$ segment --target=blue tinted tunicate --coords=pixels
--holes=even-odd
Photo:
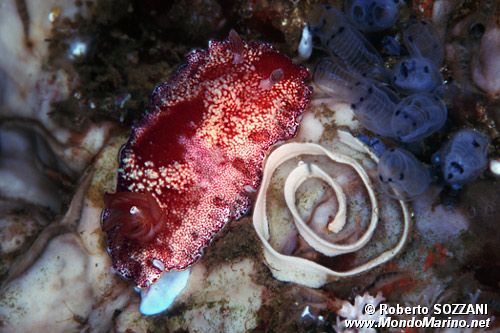
[[[463,184],[476,178],[480,175],[487,165],[487,149],[489,141],[487,136],[474,130],[468,129],[464,129],[454,134],[443,146],[438,153],[444,180],[450,184]]]
[[[393,0],[345,0],[345,10],[348,17],[359,30],[369,32],[383,30],[391,27],[396,22],[399,12],[398,3]]]
[[[349,68],[363,75],[371,75],[374,71],[378,72],[383,67],[383,60],[375,49],[341,12],[330,6],[325,6],[322,12],[318,23],[311,25],[312,34],[318,37],[324,47],[331,53],[339,57],[345,64]]]
[[[389,137],[393,137],[394,135],[390,124],[393,113],[399,101],[397,97],[392,91],[381,85],[371,80],[360,81],[355,88],[356,93],[351,104],[354,113],[362,126],[378,135]]]
[[[381,157],[379,161],[378,170],[379,179],[384,189],[390,196],[404,200],[411,200],[418,196],[426,191],[432,181],[429,169],[411,154],[407,151],[400,148],[388,149]]]
[[[392,80],[394,85],[403,92],[407,93],[424,92],[428,92],[433,90],[442,83],[442,78],[438,69],[434,63],[425,58],[411,57],[402,60],[394,67]]]
[[[394,56],[398,56],[401,54],[402,48],[401,50],[401,45],[398,40],[395,37],[387,35],[382,38],[381,44],[382,42],[383,51],[388,55]]]
[[[347,69],[345,64],[343,64],[341,60],[335,56],[327,58],[323,58],[318,61],[314,68],[313,77],[314,82],[320,90],[326,93],[331,97],[341,102],[351,103],[354,93],[355,84],[360,80],[366,80],[366,79]]]
[[[396,137],[403,142],[414,142],[422,139],[432,134],[442,128],[446,121],[447,117],[447,109],[443,101],[437,97],[429,93],[419,93],[407,97],[400,102],[397,106],[391,120],[391,127]]]
[[[437,32],[432,24],[429,22],[421,20],[411,20],[403,30],[403,40],[408,51],[412,56],[430,59],[437,67],[440,67],[444,59],[444,49],[443,44],[439,38]]]

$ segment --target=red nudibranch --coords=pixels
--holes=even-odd
[[[152,97],[153,110],[134,128],[128,141],[121,151],[116,194],[105,194],[105,208],[103,214],[103,229],[106,233],[108,249],[117,273],[135,282],[139,288],[147,287],[158,279],[163,271],[184,269],[194,263],[219,230],[231,219],[236,219],[248,212],[251,204],[247,191],[257,188],[260,183],[264,158],[272,144],[292,137],[297,130],[299,117],[309,102],[312,89],[304,82],[308,75],[307,69],[296,65],[269,44],[255,41],[244,42],[233,30],[225,41],[210,41],[208,50],[196,50],[187,55],[187,64],[180,68],[172,79],[156,88]]]

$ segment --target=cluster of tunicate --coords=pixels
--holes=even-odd
[[[401,59],[390,73],[385,67],[382,57],[351,21],[355,12],[364,10],[375,10],[376,6],[382,6],[383,1],[347,1],[346,6],[348,18],[340,11],[330,6],[325,6],[318,23],[312,26],[312,32],[319,40],[331,56],[319,60],[314,71],[314,81],[319,88],[331,97],[350,104],[354,113],[362,126],[378,135],[398,139],[404,142],[409,142],[421,140],[436,132],[444,125],[447,113],[445,105],[438,96],[436,90],[442,83],[442,78],[436,63],[426,57],[435,55],[440,62],[442,48],[437,50],[424,44],[421,39],[412,36],[415,26],[428,27],[428,23],[422,24],[412,23],[407,26],[405,36],[406,49],[411,50],[410,56]],[[389,39],[391,52],[397,53],[400,46],[395,39]],[[437,42],[432,36],[428,38],[432,44]],[[430,34],[431,28],[425,29],[426,34]]]
[[[396,1],[370,0],[346,0],[343,12],[331,6],[324,6],[317,22],[311,25],[311,31],[329,55],[318,60],[314,69],[313,79],[318,89],[336,101],[348,104],[362,127],[379,136],[398,141],[403,146],[419,143],[443,128],[447,120],[448,111],[445,103],[441,98],[443,91],[443,79],[440,71],[444,58],[443,46],[432,24],[424,20],[411,19],[401,24],[401,35],[381,37],[381,48],[388,54],[399,58],[391,69],[387,69],[382,57],[362,32],[374,32],[388,29],[397,22],[400,3]],[[460,185],[477,177],[487,164],[487,138],[476,131],[465,130],[457,133],[436,155],[441,164],[439,174],[433,179],[443,179],[446,184]],[[430,169],[408,151],[398,148],[380,152],[379,179],[390,195],[404,199],[411,199],[423,193],[433,180]]]

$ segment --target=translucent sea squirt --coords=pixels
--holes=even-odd
[[[121,151],[116,193],[106,194],[102,223],[114,268],[119,275],[132,280],[140,289],[145,289],[158,280],[163,272],[185,269],[196,261],[217,232],[229,221],[240,217],[248,211],[251,203],[246,189],[259,187],[261,179],[263,160],[271,145],[294,135],[298,126],[298,119],[310,100],[311,90],[305,83],[308,73],[305,68],[294,65],[289,58],[276,51],[270,44],[255,41],[245,42],[233,30],[225,41],[210,41],[208,50],[193,50],[187,57],[187,64],[180,68],[173,78],[157,87],[152,96],[153,110],[134,128],[128,141]]]

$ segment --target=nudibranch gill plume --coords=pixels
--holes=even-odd
[[[307,69],[293,64],[287,56],[281,54],[270,44],[254,41],[244,41],[232,30],[228,38],[222,41],[210,41],[208,50],[195,50],[187,55],[187,61],[170,80],[155,89],[152,96],[152,110],[133,129],[129,140],[121,150],[116,191],[105,195],[105,207],[102,218],[102,226],[107,235],[107,244],[116,272],[125,278],[133,280],[139,288],[146,288],[159,279],[162,272],[185,269],[194,263],[219,230],[230,220],[239,218],[249,210],[251,204],[249,194],[260,185],[264,158],[271,145],[279,141],[291,138],[297,130],[299,118],[309,102],[312,90],[305,82],[309,74]]]

